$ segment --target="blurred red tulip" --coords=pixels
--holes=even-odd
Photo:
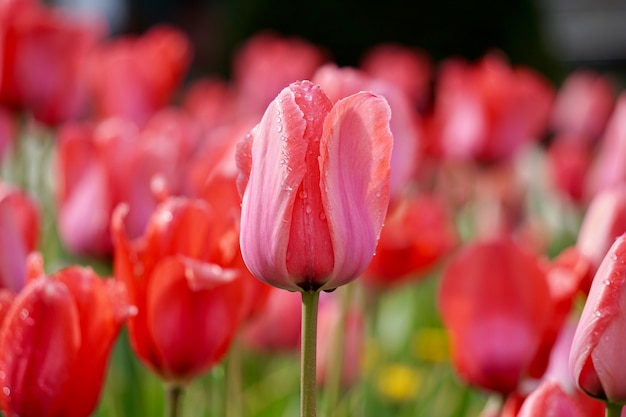
[[[271,286],[266,301],[260,309],[243,327],[241,331],[241,341],[244,346],[251,350],[262,352],[285,354],[283,353],[297,353],[300,345],[301,321],[301,306],[302,302],[300,293],[286,291]]]
[[[92,414],[98,403],[104,381],[109,355],[123,323],[132,310],[126,302],[126,294],[123,285],[117,281],[100,279],[91,269],[71,266],[48,277],[41,270],[16,297],[8,311],[0,329],[0,404],[6,415],[29,417],[86,417]]]
[[[150,216],[157,204],[167,196],[184,194],[186,190],[186,166],[199,141],[197,127],[186,113],[172,109],[163,109],[151,117],[141,131],[130,121],[114,117],[95,124],[75,124],[63,126],[58,135],[58,149],[56,154],[58,221],[59,232],[64,244],[71,253],[98,255],[107,255],[111,253],[110,220],[114,207],[121,201],[129,205],[129,213],[126,221],[128,233],[134,238],[142,234]]]
[[[392,137],[389,127],[390,111],[385,99],[370,92],[357,93],[333,104],[319,86],[305,80],[287,86],[269,106],[261,121],[238,148],[237,160],[240,171],[238,187],[242,194],[241,247],[246,265],[255,276],[268,284],[294,291],[332,290],[353,280],[364,271],[372,258],[389,202],[389,183]]]
[[[593,161],[593,150],[586,144],[569,136],[558,135],[553,140],[547,150],[547,155],[548,173],[551,181],[551,185],[557,192],[576,203],[580,204],[585,202],[587,197],[586,192],[586,184],[589,171]]]
[[[22,289],[27,278],[26,267],[26,261],[28,254],[35,250],[39,242],[41,222],[39,208],[36,201],[20,190],[12,187],[5,183],[0,182],[0,288],[6,288],[16,293]]]
[[[528,143],[536,142],[546,133],[548,119],[555,93],[553,87],[538,73],[526,67],[511,67],[501,55],[491,53],[482,58],[478,63],[473,64],[451,59],[446,61],[442,67],[435,93],[432,146],[434,151],[452,159],[466,159],[483,162],[493,162],[509,160]]]
[[[318,67],[328,60],[327,53],[321,48],[303,39],[295,37],[286,37],[270,31],[265,31],[256,34],[245,41],[236,51],[232,62],[233,82],[239,98],[239,114],[246,116],[260,116],[275,97],[290,83],[311,78]]]
[[[458,238],[453,219],[449,209],[442,200],[433,195],[421,194],[408,195],[389,211],[376,250],[376,254],[363,275],[363,281],[370,287],[384,289],[411,280],[419,279],[427,271],[455,248],[458,242]]]
[[[439,296],[439,304],[443,321],[450,334],[453,362],[456,370],[463,379],[472,385],[504,394],[508,394],[516,390],[520,381],[527,375],[537,355],[553,313],[549,289],[546,278],[537,258],[524,250],[506,237],[492,240],[470,243],[452,258],[444,271]]]
[[[545,381],[530,394],[524,402],[517,416],[522,417],[550,416],[569,417],[587,417],[582,411],[575,400],[555,381]]]
[[[127,118],[141,126],[159,109],[168,104],[181,82],[191,62],[192,50],[190,42],[181,30],[168,26],[155,26],[141,36],[135,37],[127,36],[119,37],[100,47],[90,57],[90,82],[92,98],[97,116],[101,118],[116,116]]]
[[[384,79],[399,87],[410,99],[415,110],[425,111],[430,99],[434,71],[431,57],[423,50],[393,43],[381,43],[375,45],[365,53],[361,61],[360,68],[373,77]]]
[[[238,231],[216,211],[203,201],[178,198],[170,198],[159,205],[153,214],[144,234],[135,240],[129,239],[124,222],[129,208],[122,205],[114,213],[112,226],[115,240],[114,268],[116,277],[127,285],[132,303],[137,306],[137,315],[131,318],[128,323],[131,344],[135,352],[145,365],[164,379],[185,382],[207,371],[224,356],[249,307],[246,303],[246,281],[254,279],[246,274],[238,249]]]
[[[623,162],[626,157],[626,92],[622,92],[618,98],[615,106],[603,135],[598,149],[595,154],[586,183],[586,196],[590,199],[603,190],[613,187],[626,181],[626,168]]]
[[[626,299],[626,276],[625,271],[626,261],[626,235],[622,235],[615,240],[604,258],[595,276],[575,333],[570,354],[569,368],[577,386],[592,397],[614,404],[623,404],[626,400],[626,372],[623,365],[626,360],[626,352],[623,348],[623,331],[626,325],[626,316],[622,307]]]
[[[86,111],[87,98],[86,73],[87,55],[105,34],[105,23],[96,17],[79,19],[58,7],[54,9],[30,0],[13,0],[0,3],[0,102],[28,111],[41,121],[48,124],[54,125],[83,116]]]

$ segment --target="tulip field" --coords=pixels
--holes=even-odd
[[[436,61],[427,51],[396,43],[373,44],[357,66],[340,66],[324,45],[273,31],[259,31],[233,51],[231,76],[190,75],[195,46],[180,27],[162,24],[136,35],[111,35],[99,17],[78,18],[65,9],[30,0],[0,1],[0,412],[7,417],[290,417],[534,417],[538,416],[593,417],[626,415],[626,351],[622,344],[626,315],[626,98],[619,74],[577,67],[555,81],[531,67],[510,62],[505,51],[488,51],[476,61],[455,56]]]

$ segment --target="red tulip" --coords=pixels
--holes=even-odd
[[[622,183],[626,180],[626,168],[623,163],[626,153],[626,92],[622,92],[618,98],[601,140],[600,146],[592,163],[586,184],[586,197],[591,198],[603,190],[616,186]]]
[[[434,196],[416,194],[407,196],[401,201],[388,213],[376,251],[376,255],[365,272],[363,278],[365,283],[374,287],[387,288],[420,277],[446,255],[450,253],[457,244],[457,234],[450,211],[442,201]]]
[[[621,404],[626,402],[626,372],[623,365],[626,360],[626,352],[623,348],[623,333],[626,326],[626,316],[622,307],[626,301],[625,261],[626,257],[626,235],[621,235],[615,241],[604,258],[593,280],[590,292],[578,324],[570,353],[569,368],[577,386],[589,395],[608,402]]]
[[[397,86],[408,95],[414,108],[424,111],[429,102],[433,72],[433,64],[431,58],[425,51],[393,43],[382,43],[373,46],[362,59],[360,67],[367,73],[374,77],[384,79]]]
[[[90,82],[96,114],[101,118],[116,116],[124,117],[142,126],[154,112],[167,104],[178,87],[190,63],[192,54],[190,42],[181,30],[167,26],[156,26],[141,36],[135,37],[128,36],[117,38],[96,50],[90,60]]]
[[[331,290],[356,278],[366,268],[372,257],[388,205],[390,165],[392,138],[389,128],[390,111],[385,99],[370,92],[357,93],[333,104],[319,86],[304,80],[287,86],[269,106],[261,121],[246,138],[238,150],[237,159],[240,170],[239,189],[242,194],[241,246],[244,259],[251,272],[258,278],[270,284],[284,289],[302,291]]]
[[[225,221],[220,211],[213,209],[204,201],[170,198],[159,205],[153,214],[144,234],[136,239],[129,239],[124,222],[129,208],[122,205],[114,213],[112,226],[115,240],[114,268],[116,277],[127,285],[132,303],[137,306],[137,315],[131,318],[128,323],[131,345],[143,363],[166,380],[187,381],[207,371],[225,355],[236,332],[249,307],[246,303],[246,272],[238,250],[238,234],[229,221]]]
[[[555,381],[545,381],[528,396],[524,402],[517,417],[551,416],[568,417],[583,417],[585,416],[573,397],[567,394],[559,384]]]
[[[552,315],[550,292],[544,272],[539,265],[539,260],[508,239],[501,238],[488,241],[470,243],[451,259],[444,272],[439,295],[439,303],[443,321],[450,334],[453,362],[457,371],[463,379],[473,385],[505,394],[513,392],[528,373],[537,355]]]
[[[29,417],[86,417],[91,415],[98,403],[104,379],[110,352],[125,319],[132,311],[126,302],[125,289],[118,281],[100,279],[90,268],[68,267],[46,278],[41,270],[16,297],[7,313],[0,329],[0,404],[6,415]]]
[[[254,35],[238,48],[233,59],[233,81],[239,97],[239,111],[243,116],[255,115],[261,115],[272,100],[287,85],[298,80],[309,79],[313,76],[315,70],[327,60],[327,54],[323,49],[301,38],[293,37],[285,37],[269,31],[264,31]]]
[[[243,326],[241,333],[241,341],[248,348],[255,351],[281,353],[292,353],[297,351],[300,344],[301,322],[301,306],[302,302],[300,294],[281,290],[271,286],[266,301],[254,317]]]
[[[38,119],[46,124],[56,124],[77,118],[85,114],[87,97],[86,76],[86,65],[87,55],[105,33],[104,22],[92,18],[80,20],[61,9],[48,8],[36,1],[22,0],[13,0],[0,3],[0,101],[30,112]]]
[[[57,158],[58,187],[57,191],[59,232],[63,242],[70,252],[79,254],[108,255],[112,250],[109,224],[114,207],[121,202],[127,203],[130,208],[127,220],[128,231],[132,237],[141,235],[155,206],[166,196],[185,194],[186,166],[199,137],[196,127],[187,114],[171,109],[164,109],[153,115],[141,130],[128,120],[113,118],[94,124],[79,124],[65,125],[59,132]]]
[[[34,200],[23,192],[4,183],[0,182],[0,288],[6,288],[14,292],[20,291],[25,284],[26,278],[26,261],[28,254],[35,250],[39,242],[40,228],[40,215],[38,206]]]
[[[554,96],[554,89],[541,75],[525,67],[512,68],[501,55],[489,54],[474,65],[458,60],[448,60],[442,68],[435,96],[434,119],[434,149],[449,158],[493,162],[511,159],[525,145],[539,139],[545,133]]]

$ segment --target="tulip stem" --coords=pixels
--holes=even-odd
[[[182,416],[181,408],[184,389],[182,385],[176,383],[172,383],[167,386],[167,404],[166,417],[177,417]]]
[[[309,292],[302,292],[302,329],[301,352],[301,417],[315,417],[317,408],[316,403],[316,357],[317,321],[319,298],[319,290]]]
[[[621,404],[611,403],[607,402],[606,405],[606,417],[618,417],[622,414],[621,413],[623,405]]]

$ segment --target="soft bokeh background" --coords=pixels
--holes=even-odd
[[[239,44],[259,30],[273,29],[284,35],[297,35],[328,49],[339,65],[357,65],[364,51],[375,43],[392,41],[424,49],[437,61],[457,54],[474,60],[493,48],[504,51],[513,64],[524,64],[534,68],[558,83],[571,69],[582,66],[611,72],[622,80],[626,67],[626,32],[622,29],[626,14],[626,4],[616,0],[512,0],[505,2],[494,0],[388,1],[327,0],[300,2],[288,0],[54,0],[59,4],[87,12],[94,12],[107,16],[113,34],[140,33],[155,23],[167,22],[183,29],[192,39],[196,55],[189,77],[210,74],[229,75],[232,53]]]

